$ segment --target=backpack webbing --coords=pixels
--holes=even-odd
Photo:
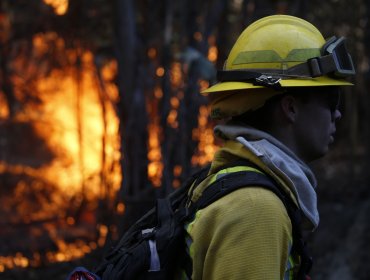
[[[300,222],[301,215],[299,210],[291,200],[280,188],[274,180],[263,173],[248,171],[240,171],[228,173],[217,179],[206,188],[199,199],[189,207],[185,207],[189,197],[188,192],[192,186],[196,186],[208,176],[210,166],[207,166],[194,175],[180,188],[166,198],[157,200],[157,207],[151,210],[133,225],[126,233],[98,267],[95,271],[103,279],[173,279],[174,267],[179,263],[191,279],[192,267],[191,257],[187,255],[184,245],[184,223],[192,218],[198,210],[206,207],[218,199],[240,188],[252,186],[259,186],[270,190],[276,194],[284,204],[292,223],[293,239],[293,249],[301,258],[301,262],[298,279],[304,279],[307,272],[310,267],[311,261],[307,253],[302,237]],[[148,247],[147,243],[156,244],[155,251],[159,258],[158,269],[151,272],[149,264],[140,256],[148,254]],[[229,167],[240,166],[257,167],[251,163],[245,160],[231,163]],[[224,166],[218,170],[229,168]],[[149,260],[153,252],[151,250]]]

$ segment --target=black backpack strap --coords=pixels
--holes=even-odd
[[[306,280],[312,267],[313,261],[303,237],[301,224],[302,220],[302,215],[300,210],[296,207],[291,207],[292,201],[286,208],[292,224],[293,244],[292,251],[296,252],[300,257],[300,265],[297,277],[297,279],[302,280]]]
[[[202,209],[206,207],[215,201],[224,196],[240,188],[247,187],[252,185],[266,188],[272,191],[280,198],[285,200],[280,191],[272,179],[261,173],[253,171],[239,171],[227,174],[221,178],[217,180],[205,189],[202,194],[198,201],[193,205],[197,210]]]

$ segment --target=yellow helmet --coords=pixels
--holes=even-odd
[[[216,118],[221,118],[261,107],[267,99],[274,95],[281,93],[285,88],[294,87],[341,86],[353,85],[343,78],[355,73],[351,57],[347,51],[344,38],[331,37],[327,42],[317,28],[305,20],[296,17],[284,15],[273,15],[261,19],[253,23],[243,31],[232,48],[222,71],[218,71],[218,83],[205,90],[202,94],[211,96],[212,110],[211,115]],[[235,106],[230,113],[224,110],[226,106],[230,112],[230,107]]]

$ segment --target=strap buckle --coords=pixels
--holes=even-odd
[[[280,85],[281,78],[278,78],[270,76],[263,74],[262,75],[256,78],[255,79],[254,84],[257,85],[261,85],[266,87],[270,87],[276,89],[282,88],[281,87],[281,83]]]

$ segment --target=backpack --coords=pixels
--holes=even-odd
[[[188,278],[191,279],[192,267],[191,257],[186,253],[185,234],[185,223],[192,220],[197,211],[206,207],[218,199],[241,187],[258,186],[271,190],[281,199],[285,206],[292,223],[293,235],[293,249],[299,254],[301,261],[298,279],[306,279],[306,275],[311,266],[311,260],[308,255],[302,237],[300,226],[300,212],[288,196],[282,191],[273,179],[262,173],[251,171],[242,171],[227,173],[212,183],[203,191],[202,195],[195,203],[189,204],[189,190],[193,189],[206,178],[210,167],[209,165],[193,175],[177,190],[165,198],[157,200],[157,205],[134,224],[123,236],[118,243],[105,257],[95,270],[85,278],[75,278],[71,277],[67,279],[92,279],[113,280],[117,279],[132,280],[145,280],[149,279],[158,280],[174,279],[174,276],[179,269],[185,272]],[[247,165],[251,166],[250,162],[241,164],[237,163],[232,166]]]

